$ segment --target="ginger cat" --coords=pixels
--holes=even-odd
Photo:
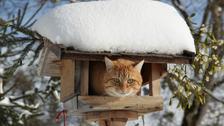
[[[142,80],[141,71],[142,65],[143,67],[144,60],[143,60],[137,64],[134,62],[129,60],[121,59],[115,60],[113,61],[106,57],[105,56],[105,61],[106,69],[103,65],[103,67],[100,67],[104,70],[100,72],[104,72],[102,73],[93,73],[96,74],[101,74],[104,76],[98,76],[100,77],[95,80],[99,80],[98,83],[94,82],[93,83],[93,88],[98,95],[107,95],[117,97],[132,96],[137,95],[138,91],[139,92],[142,85]]]

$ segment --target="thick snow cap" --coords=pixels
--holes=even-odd
[[[39,19],[32,28],[44,36],[48,38],[53,42],[57,44],[62,44],[67,47],[71,46],[78,50],[94,52],[97,51],[123,52],[142,53],[174,54],[182,54],[184,50],[195,52],[194,41],[188,26],[184,20],[172,6],[161,2],[149,0],[107,0],[105,1],[101,1],[81,2],[60,6],[53,9]]]

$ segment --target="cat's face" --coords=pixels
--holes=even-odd
[[[120,59],[113,61],[107,58],[105,58],[106,69],[106,73],[104,75],[104,89],[106,94],[110,96],[120,97],[127,96],[132,96],[137,94],[140,90],[142,83],[142,77],[140,73],[144,61],[141,61],[141,62],[137,64],[133,62],[128,60]]]

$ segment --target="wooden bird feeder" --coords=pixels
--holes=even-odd
[[[94,52],[96,53],[84,52],[76,51],[72,49],[66,48],[60,45],[53,44],[46,40],[44,43],[44,47],[41,58],[40,71],[41,75],[50,76],[61,77],[61,100],[65,105],[70,106],[66,108],[73,111],[76,114],[81,114],[86,120],[93,121],[99,121],[100,126],[121,126],[125,125],[127,120],[133,119],[137,119],[141,115],[151,112],[158,111],[162,110],[163,106],[163,99],[160,95],[160,80],[163,74],[166,73],[166,67],[167,63],[184,64],[190,64],[194,57],[193,53],[185,51],[183,55],[172,55],[150,54],[142,54],[120,53]],[[135,61],[141,61],[143,58],[145,61],[142,70],[143,83],[149,83],[149,92],[148,96],[117,97],[103,96],[97,96],[92,90],[92,83],[96,82],[103,77],[102,70],[105,70],[105,66],[104,59],[105,55],[111,59],[116,59],[120,58],[129,59]]]

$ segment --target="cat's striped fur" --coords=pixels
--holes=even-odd
[[[129,60],[121,59],[120,59],[113,61],[105,57],[106,70],[104,74],[103,82],[104,92],[106,95],[118,97],[128,96],[132,96],[137,94],[140,90],[142,83],[141,69],[144,62],[145,61],[142,61],[136,64],[135,62]]]

